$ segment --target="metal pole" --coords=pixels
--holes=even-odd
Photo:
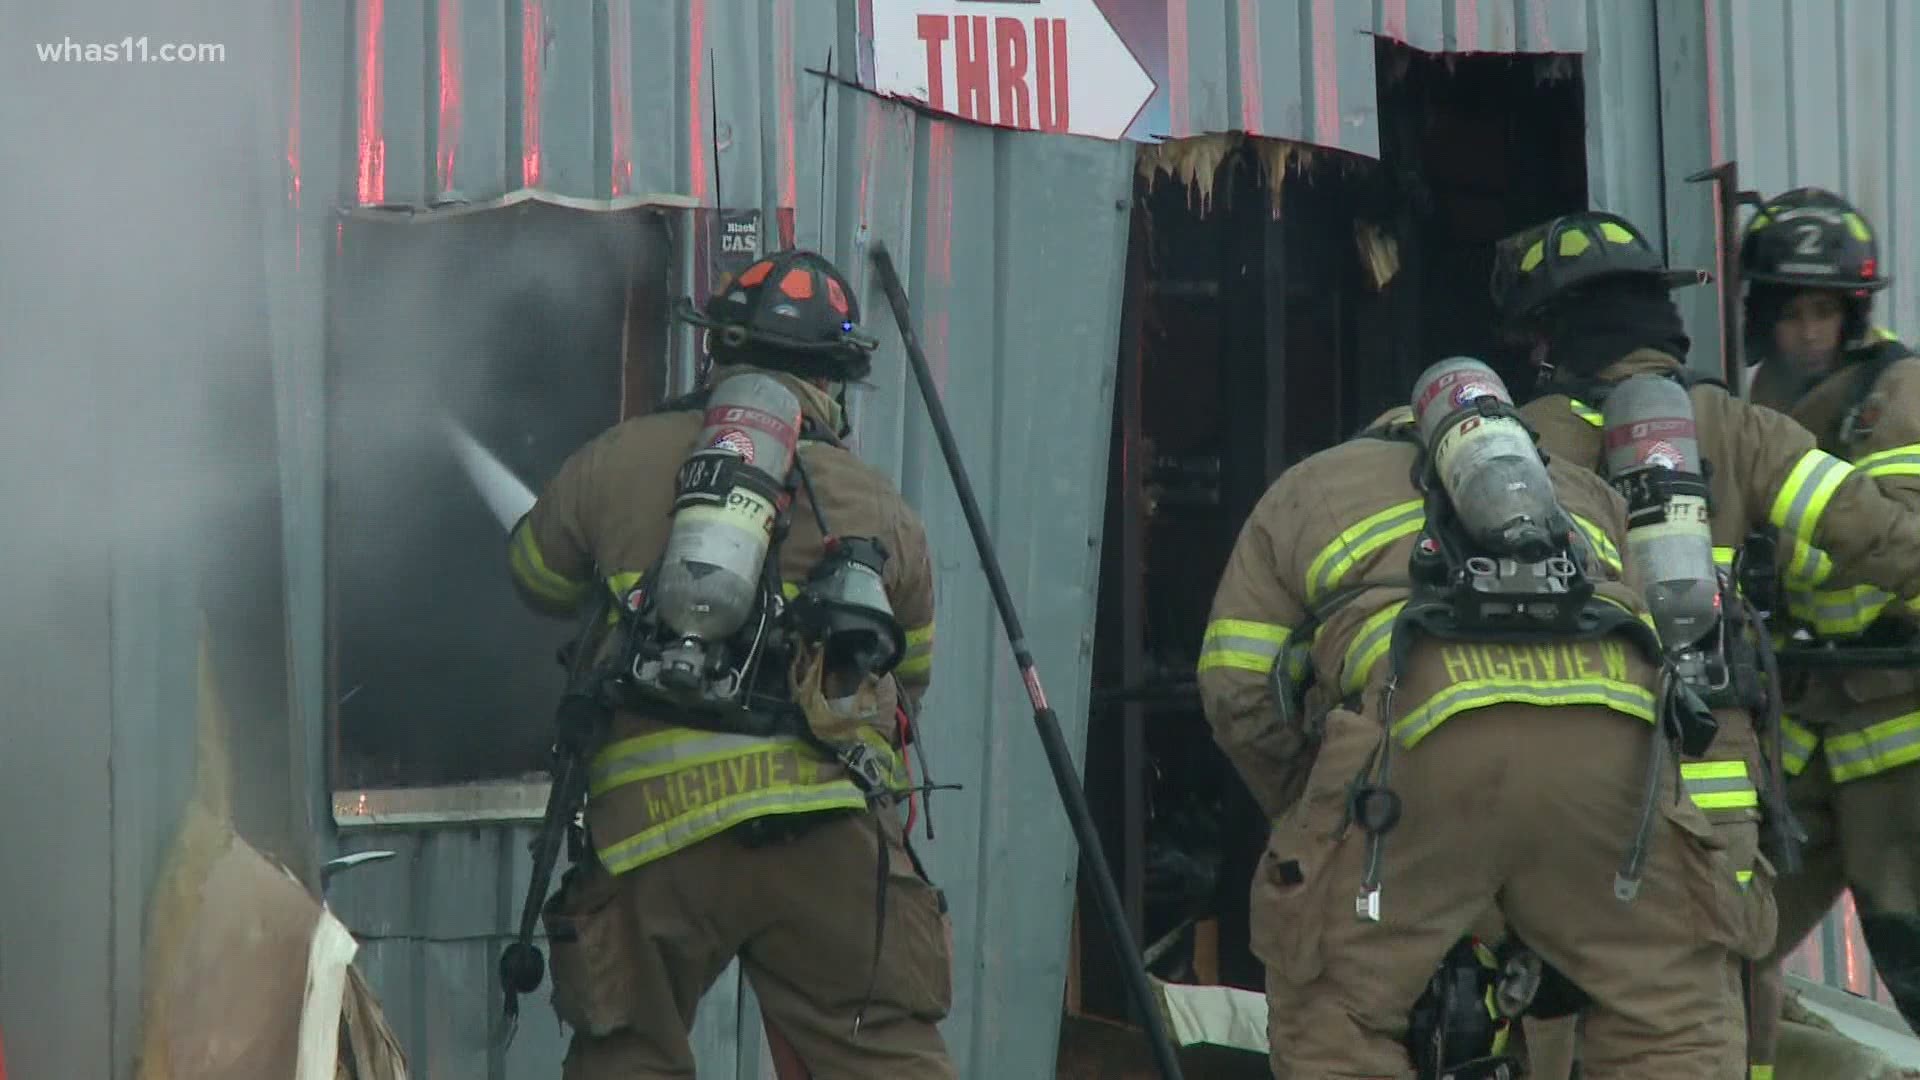
[[[1139,1012],[1152,1046],[1159,1073],[1166,1080],[1181,1080],[1182,1074],[1153,996],[1141,955],[1130,931],[1117,888],[1101,846],[1085,795],[1055,714],[1047,701],[992,543],[972,489],[922,347],[913,328],[907,297],[886,245],[876,239],[870,253],[899,330],[940,447],[960,501],[1033,710],[1035,725],[1071,826],[1092,875],[1100,914],[1117,948],[1132,1002]]]

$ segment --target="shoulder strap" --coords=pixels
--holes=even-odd
[[[1838,443],[1845,445],[1865,436],[1872,428],[1862,429],[1859,423],[1862,412],[1884,374],[1895,362],[1916,355],[1904,343],[1896,339],[1881,339],[1853,351],[1847,359],[1849,366],[1858,366],[1860,372],[1847,400],[1846,408],[1841,413],[1836,434]]]

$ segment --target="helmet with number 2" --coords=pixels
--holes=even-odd
[[[1865,217],[1849,202],[1824,188],[1804,187],[1787,192],[1767,202],[1746,227],[1741,249],[1741,271],[1745,280],[1758,284],[1841,290],[1856,298],[1887,288],[1892,279],[1882,272],[1875,237]]]

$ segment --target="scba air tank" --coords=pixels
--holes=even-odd
[[[1685,649],[1714,629],[1721,615],[1720,585],[1714,560],[1703,462],[1699,451],[1691,399],[1682,384],[1660,375],[1637,375],[1611,388],[1602,406],[1606,473],[1628,501],[1627,556],[1645,582],[1646,598],[1662,642],[1669,649]]]
[[[1484,553],[1535,562],[1550,557],[1558,548],[1553,526],[1561,514],[1545,465],[1528,430],[1512,412],[1512,400],[1502,380],[1483,361],[1456,356],[1432,365],[1416,381],[1412,403],[1419,431],[1461,524]]]
[[[775,377],[744,373],[719,383],[710,395],[701,432],[678,473],[671,530],[652,598],[662,622],[677,635],[713,642],[732,636],[755,610],[775,518],[785,498],[785,484],[792,465],[801,419],[799,398]]]

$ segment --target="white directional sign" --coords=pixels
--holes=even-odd
[[[1121,139],[1157,89],[1153,80],[1092,0],[877,0],[873,5],[874,90],[923,102],[932,109],[981,123],[1013,128]]]

